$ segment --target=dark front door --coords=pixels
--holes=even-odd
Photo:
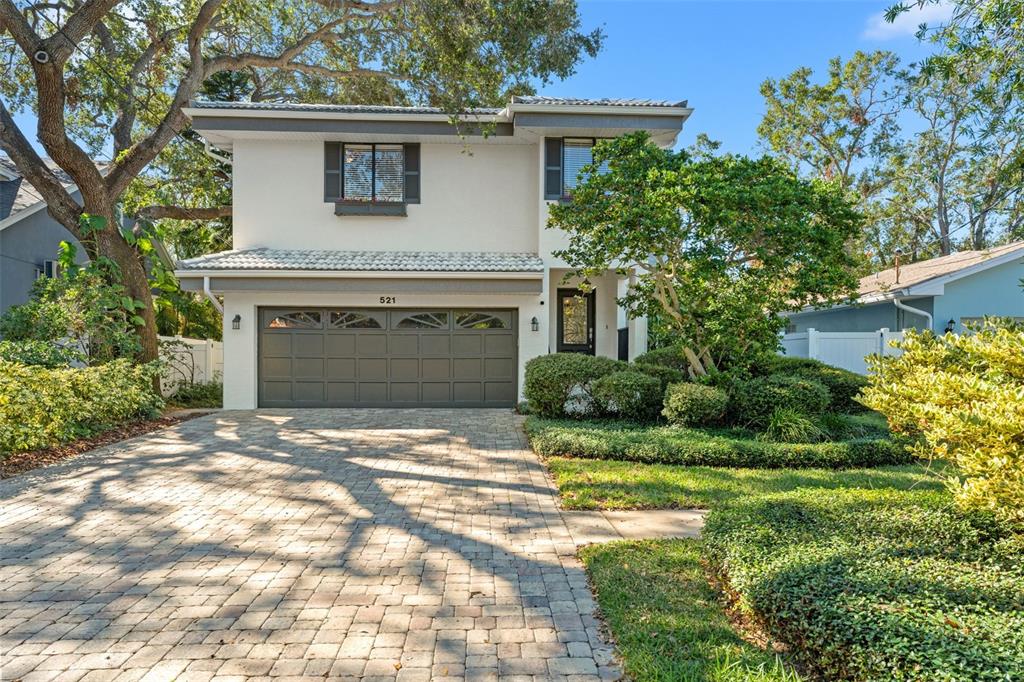
[[[583,292],[577,289],[559,289],[557,293],[557,352],[576,352],[595,355],[595,329],[596,291]]]

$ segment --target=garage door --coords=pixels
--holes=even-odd
[[[259,363],[259,406],[266,407],[431,406],[493,407],[514,405],[516,393],[517,340],[515,310],[449,309],[265,308],[260,310]]]

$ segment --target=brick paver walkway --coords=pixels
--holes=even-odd
[[[584,680],[618,677],[610,649],[599,633],[591,594],[542,467],[527,447],[515,415],[500,410],[306,410],[219,413],[0,483],[0,651],[3,680],[219,680],[267,677],[347,678],[369,680],[529,679]]]

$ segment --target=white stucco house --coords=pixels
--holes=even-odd
[[[225,408],[344,406],[512,406],[521,397],[526,361],[559,350],[617,357],[621,313],[615,301],[629,283],[612,270],[590,283],[594,288],[585,294],[564,278],[568,268],[552,254],[565,244],[565,234],[545,228],[549,204],[568,198],[595,140],[645,129],[659,145],[672,146],[691,111],[685,102],[514,97],[504,108],[471,110],[454,125],[448,114],[432,108],[195,102],[187,111],[194,127],[213,147],[231,154],[233,169],[233,250],[179,262],[176,273],[185,289],[204,292],[223,306]],[[646,349],[646,321],[628,320],[628,353],[632,358]]]

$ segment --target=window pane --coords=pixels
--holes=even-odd
[[[276,315],[268,322],[267,327],[272,329],[291,328],[304,328],[309,329],[321,327],[321,315],[319,311],[295,311],[297,312],[284,313]]]
[[[403,200],[404,169],[403,150],[402,145],[376,145],[376,154],[375,201],[394,202],[399,202]]]
[[[392,313],[398,318],[396,323],[392,324],[394,328],[403,329],[448,329],[448,313],[439,311],[429,311],[431,312],[409,313],[404,314]]]
[[[344,196],[345,200],[372,201],[372,173],[373,153],[371,145],[353,145],[345,144],[343,160],[344,166]]]
[[[592,162],[592,140],[564,139],[563,155],[564,163],[563,172],[564,182],[563,191],[566,195],[570,194],[572,189],[576,187],[579,174],[581,169]]]
[[[383,328],[381,321],[377,319],[377,316],[369,312],[353,311],[332,311],[330,314],[330,327],[340,329],[348,328],[365,329],[379,329]]]
[[[562,342],[569,345],[584,345],[588,343],[587,333],[588,321],[588,302],[585,296],[569,296],[562,299],[562,310],[563,314],[562,325]]]
[[[505,329],[511,327],[511,314],[507,312],[493,311],[461,311],[456,313],[456,327],[466,329]]]

